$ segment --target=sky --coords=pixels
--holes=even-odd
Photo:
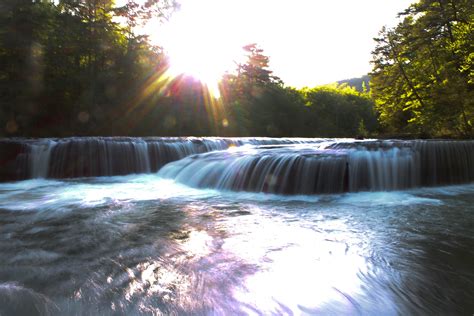
[[[257,43],[270,58],[270,69],[288,85],[298,87],[320,85],[364,75],[370,71],[371,52],[375,46],[373,39],[384,25],[395,26],[397,13],[408,7],[415,0],[246,0],[178,0],[181,5],[180,10],[174,13],[167,22],[150,24],[146,29],[154,43],[161,45],[170,55],[172,67],[176,72],[184,72],[208,81],[228,70],[235,70],[235,62],[242,59],[241,47],[250,43]]]

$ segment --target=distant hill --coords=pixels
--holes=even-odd
[[[351,87],[354,87],[357,91],[362,92],[364,89],[363,90],[364,84],[367,91],[370,91],[369,80],[370,82],[370,77],[369,75],[365,75],[363,76],[358,78],[354,78],[342,80],[337,82],[339,84],[346,84]]]

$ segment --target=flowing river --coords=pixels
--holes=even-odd
[[[0,183],[0,315],[218,315],[319,314],[366,315],[449,314],[471,315],[474,311],[474,186],[473,182],[436,186],[410,185],[425,181],[415,178],[401,185],[396,175],[403,170],[410,170],[403,148],[394,152],[378,151],[376,157],[388,156],[401,162],[388,180],[374,183],[390,185],[389,190],[350,190],[361,181],[352,181],[353,168],[338,175],[331,164],[330,171],[347,183],[329,185],[340,192],[310,194],[301,186],[303,194],[279,192],[281,187],[270,184],[236,186],[229,184],[226,166],[237,163],[243,171],[249,162],[233,149],[220,149],[225,159],[214,153],[205,153],[168,163],[159,171],[146,174],[72,178],[37,178]],[[210,162],[212,174],[222,169],[220,181],[202,181],[205,165],[195,163],[202,160]],[[257,166],[272,148],[266,147],[262,150],[254,148],[244,155],[258,158]],[[309,153],[307,148],[296,150],[306,157],[318,154],[319,147]],[[359,152],[340,165],[348,169]],[[283,172],[286,167],[275,165],[273,175]],[[334,148],[336,160],[342,157],[338,148]],[[193,166],[195,177],[189,171],[177,172]],[[32,168],[37,175],[47,173]],[[313,169],[302,166],[305,173]],[[42,156],[41,164],[47,164]]]

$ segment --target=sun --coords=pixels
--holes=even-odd
[[[174,77],[178,76],[182,74],[189,75],[199,80],[212,92],[214,96],[219,97],[218,83],[224,73],[229,70],[228,57],[219,45],[210,38],[200,38],[202,39],[191,38],[186,34],[187,38],[170,43],[166,50],[169,57],[169,74]]]
[[[218,83],[224,73],[235,70],[237,62],[241,60],[243,55],[242,46],[246,44],[245,39],[242,38],[242,33],[237,24],[232,20],[235,13],[224,1],[206,0],[198,1],[182,0],[180,10],[174,13],[170,20],[162,26],[156,28],[157,32],[153,37],[155,42],[160,43],[169,57],[170,68],[168,73],[172,76],[177,76],[183,74],[189,75],[199,80],[208,87],[214,96],[219,97]]]

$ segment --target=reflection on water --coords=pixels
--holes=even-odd
[[[37,180],[0,184],[0,314],[40,315],[71,314],[340,314],[472,314],[474,307],[474,185],[455,186],[395,192],[377,192],[311,196],[282,196],[263,194],[222,192],[192,189],[152,175],[57,181]]]

